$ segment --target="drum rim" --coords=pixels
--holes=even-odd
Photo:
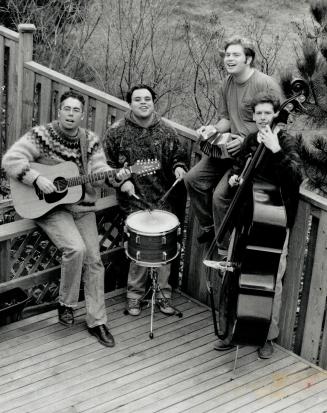
[[[146,232],[132,228],[127,222],[128,218],[134,215],[144,212],[143,210],[132,212],[134,213],[129,214],[127,218],[125,220],[125,225],[126,229],[127,229],[138,235],[150,236],[154,236],[170,234],[172,232],[176,229],[180,227],[180,222],[177,216],[171,212],[169,211],[155,209],[152,211],[157,211],[166,213],[167,214],[171,215],[176,218],[177,222],[175,226],[169,230],[153,232]]]
[[[127,249],[125,249],[125,253],[128,258],[132,261],[141,266],[148,267],[159,267],[167,264],[177,258],[177,257],[180,253],[180,247],[178,246],[179,244],[177,246],[177,251],[175,255],[169,259],[165,261],[151,262],[147,261],[143,261],[137,260],[128,253]]]

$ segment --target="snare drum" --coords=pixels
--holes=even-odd
[[[125,244],[125,250],[128,257],[140,265],[149,267],[154,266],[160,266],[173,260],[178,255],[179,251],[178,237],[180,234],[180,225],[176,216],[169,212],[161,210],[153,210],[151,211],[138,211],[129,215],[125,222],[125,232],[127,235],[127,241]]]

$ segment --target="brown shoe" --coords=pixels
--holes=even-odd
[[[258,352],[259,358],[264,359],[269,359],[272,357],[274,350],[273,346],[273,342],[271,340],[267,340],[264,346],[260,347],[258,350]]]
[[[101,344],[107,347],[113,347],[115,346],[115,342],[114,338],[105,324],[97,326],[96,326],[92,328],[88,327],[88,330],[90,334],[96,337]]]
[[[58,310],[58,314],[59,322],[64,325],[70,327],[74,324],[74,319],[73,308],[60,304],[59,303]]]

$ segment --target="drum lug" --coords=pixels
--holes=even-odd
[[[141,253],[142,252],[138,251],[136,253],[136,260],[140,260],[141,258]]]
[[[162,260],[165,261],[167,260],[167,253],[166,252],[162,252]]]
[[[166,245],[167,243],[167,241],[166,236],[162,236],[162,245]]]
[[[138,235],[136,235],[136,244],[140,244],[140,236]]]
[[[177,236],[180,236],[181,234],[181,229],[182,228],[178,227],[177,232]]]

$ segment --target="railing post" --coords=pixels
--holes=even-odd
[[[314,363],[316,362],[319,354],[319,347],[325,311],[327,291],[327,280],[326,276],[327,268],[326,264],[327,248],[327,211],[321,210],[320,214],[315,253],[312,271],[311,286],[308,301],[308,305],[301,353],[301,357]]]
[[[23,133],[22,126],[22,114],[23,102],[24,72],[24,62],[32,60],[33,54],[33,35],[36,29],[35,24],[21,24],[18,26],[19,34],[19,46],[18,50],[17,71],[17,98],[16,121],[16,139]]]
[[[0,283],[7,281],[10,279],[10,268],[11,264],[10,257],[10,253],[11,241],[9,240],[5,240],[0,242]]]

